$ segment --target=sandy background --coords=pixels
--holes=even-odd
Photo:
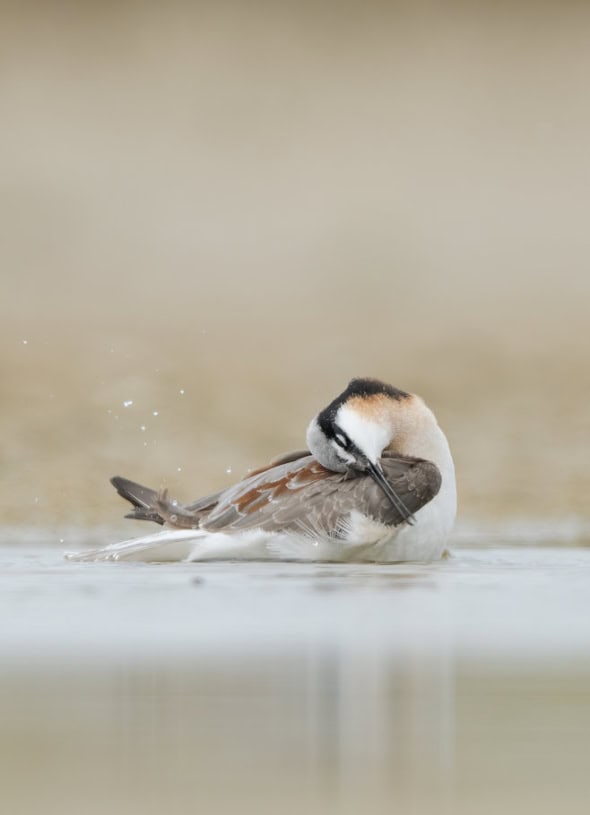
[[[1,4],[0,49],[0,164],[1,382],[0,488],[4,523],[39,526],[117,524],[123,509],[107,481],[116,472],[156,485],[166,483],[185,499],[224,484],[278,452],[301,445],[308,419],[357,375],[373,375],[422,394],[436,411],[455,451],[463,518],[588,517],[590,428],[589,396],[590,194],[590,12],[580,4],[414,3],[366,4],[246,3],[47,3]]]

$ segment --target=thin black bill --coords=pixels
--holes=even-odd
[[[400,498],[395,492],[385,477],[384,473],[378,465],[368,462],[367,468],[369,473],[373,479],[382,490],[394,507],[400,514],[405,522],[412,526],[415,522],[415,517],[408,509]]]

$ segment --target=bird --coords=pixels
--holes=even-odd
[[[354,378],[340,394],[314,416],[306,431],[307,448],[279,456],[232,486],[185,505],[170,497],[166,490],[154,490],[117,475],[110,480],[117,492],[133,506],[128,518],[155,522],[163,527],[159,532],[69,556],[73,560],[205,561],[210,560],[280,560],[334,562],[428,562],[442,558],[455,520],[457,499],[454,465],[448,442],[433,413],[421,397],[372,378]]]

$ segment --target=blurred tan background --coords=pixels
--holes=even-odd
[[[0,34],[0,217],[2,425],[0,444],[0,485],[5,523],[32,526],[117,524],[124,510],[107,481],[117,472],[156,486],[166,483],[186,499],[224,484],[273,455],[301,444],[308,419],[356,375],[374,375],[425,396],[448,434],[457,462],[462,516],[467,519],[589,517],[589,454],[590,134],[590,12],[584,4],[482,3],[32,3],[2,4]]]

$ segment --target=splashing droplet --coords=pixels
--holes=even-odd
[[[127,401],[123,401],[123,405],[126,409],[127,408],[133,405],[133,400],[125,400]]]

